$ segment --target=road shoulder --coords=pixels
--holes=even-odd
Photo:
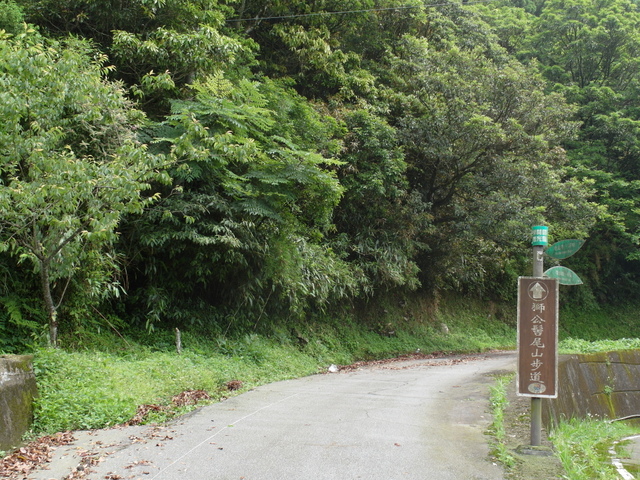
[[[560,461],[553,451],[553,446],[548,437],[548,432],[544,428],[542,432],[541,452],[536,452],[529,448],[530,443],[530,398],[517,396],[515,384],[511,383],[507,387],[507,398],[509,403],[504,413],[507,448],[516,460],[516,464],[508,473],[509,480],[552,480],[564,478],[565,471]]]

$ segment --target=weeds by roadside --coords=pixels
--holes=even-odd
[[[182,353],[176,353],[171,332],[155,332],[146,339],[141,332],[131,338],[102,331],[98,339],[94,336],[75,337],[76,349],[43,349],[35,351],[34,364],[40,395],[36,402],[32,436],[69,430],[101,428],[130,421],[137,413],[140,406],[152,405],[143,421],[162,422],[173,409],[163,407],[171,404],[171,397],[185,391],[203,390],[215,401],[230,395],[228,381],[238,381],[243,391],[262,384],[313,374],[322,371],[332,364],[345,365],[356,361],[382,359],[415,352],[475,352],[493,349],[513,348],[516,333],[500,319],[490,316],[475,304],[464,304],[460,302],[455,309],[442,309],[437,319],[426,321],[417,307],[402,306],[403,315],[389,307],[388,317],[372,320],[368,323],[345,319],[289,326],[275,326],[268,332],[252,332],[223,337],[202,332],[182,331]],[[440,327],[445,321],[448,326],[446,330]],[[385,329],[377,328],[382,321]]]
[[[40,392],[31,437],[69,430],[101,428],[130,421],[147,405],[143,422],[161,422],[174,415],[186,412],[191,406],[171,408],[171,398],[184,391],[205,391],[215,401],[232,394],[229,382],[240,386],[239,393],[265,383],[317,373],[332,364],[343,365],[360,360],[382,359],[413,352],[470,352],[514,347],[516,329],[507,319],[498,319],[475,304],[459,302],[441,308],[436,318],[429,318],[422,312],[405,306],[402,314],[390,308],[384,317],[376,318],[368,325],[348,319],[275,328],[270,332],[255,332],[226,337],[209,336],[203,332],[182,332],[183,348],[181,355],[175,351],[171,332],[154,332],[155,339],[142,339],[140,335],[124,338],[102,332],[97,339],[80,338],[74,349],[35,350],[35,363]],[[509,407],[510,379],[499,377],[491,395],[496,441],[493,454],[506,467],[518,462],[502,411]],[[640,347],[640,341],[636,339],[590,341],[566,337],[560,344],[562,353],[579,353]],[[567,440],[562,440],[564,434],[554,434],[554,440],[568,445],[563,460],[571,457],[577,462],[582,455],[573,444],[580,443],[580,431],[567,430]],[[627,434],[621,433],[610,437],[615,441]],[[580,474],[588,467],[572,467]],[[583,480],[589,476],[574,476],[566,478]]]
[[[502,465],[509,469],[515,466],[515,459],[508,449],[506,441],[505,416],[505,410],[508,404],[507,393],[506,389],[513,379],[515,375],[504,375],[496,377],[496,382],[490,389],[490,402],[493,421],[488,432],[493,436],[494,440],[491,445],[492,449],[491,452]]]
[[[551,439],[558,455],[566,471],[566,479],[571,480],[619,480],[619,476],[611,461],[609,450],[615,441],[638,432],[638,429],[622,423],[605,421],[591,418],[578,419],[574,418],[561,424],[552,432]]]
[[[123,355],[103,352],[71,352],[47,349],[35,352],[34,367],[38,381],[39,395],[35,402],[33,434],[37,435],[69,430],[102,428],[128,422],[140,414],[140,406],[149,406],[143,421],[161,422],[178,413],[185,413],[191,406],[172,407],[172,397],[186,391],[204,391],[213,402],[230,395],[230,391],[246,389],[259,384],[311,374],[317,372],[317,363],[291,346],[265,341],[250,357],[230,356],[218,353],[212,348],[209,352],[197,353],[186,349],[182,355],[171,352],[157,352],[141,346]],[[229,383],[235,381],[243,388],[230,388]]]

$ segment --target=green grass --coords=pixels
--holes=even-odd
[[[94,351],[72,352],[61,350],[44,349],[36,352],[33,362],[40,392],[35,405],[34,433],[38,434],[77,429],[95,429],[124,422],[134,417],[138,404],[169,405],[172,396],[187,390],[204,390],[215,400],[229,394],[226,383],[232,380],[242,380],[245,389],[261,384],[315,373],[319,365],[312,358],[290,345],[254,335],[235,341],[237,353],[230,355],[218,353],[218,344],[211,341],[209,351],[196,352],[186,348],[181,355],[171,351],[154,351],[147,347],[134,345],[120,354]]]
[[[605,339],[605,340],[590,341],[582,339],[569,338],[559,342],[559,354],[579,354],[605,352],[625,350],[633,350],[640,349],[640,338],[625,338],[614,340]]]
[[[640,333],[640,305],[632,305],[620,306],[604,306],[594,309],[588,309],[566,308],[561,311],[559,317],[559,334],[560,338],[559,353],[563,354],[568,353],[592,353],[633,349],[640,349],[640,338],[636,338]]]
[[[489,432],[493,438],[491,448],[491,452],[501,464],[509,468],[515,466],[515,458],[509,451],[506,444],[506,433],[504,421],[505,410],[509,403],[507,399],[507,388],[512,382],[514,375],[504,375],[496,377],[496,383],[490,388],[490,402],[493,421],[489,429]]]
[[[566,480],[619,480],[619,475],[611,463],[609,449],[614,443],[622,438],[638,433],[638,429],[620,422],[611,423],[586,417],[582,419],[572,419],[566,422],[562,422],[552,433],[550,438],[566,472]]]
[[[226,387],[227,381],[238,380],[244,384],[243,390],[275,381],[303,376],[323,371],[331,364],[349,364],[355,361],[387,358],[414,352],[474,352],[515,347],[515,329],[494,317],[472,302],[457,302],[454,307],[443,308],[436,314],[428,314],[422,309],[420,300],[413,304],[386,308],[380,313],[356,320],[352,318],[329,319],[303,324],[274,326],[269,331],[245,333],[226,337],[202,332],[182,332],[183,351],[180,355],[176,352],[171,331],[148,334],[117,335],[112,331],[80,331],[62,341],[66,349],[39,349],[34,352],[34,362],[40,395],[36,402],[32,435],[48,434],[64,430],[101,428],[128,421],[134,416],[139,405],[170,405],[172,396],[187,390],[204,390],[215,400],[231,394]],[[170,409],[153,420],[162,420],[176,411]],[[442,329],[443,322],[448,326],[448,334]]]
[[[629,304],[620,306],[603,306],[593,309],[564,308],[560,313],[559,328],[559,335],[561,340],[572,338],[595,342],[605,340],[616,340],[634,337],[640,335],[640,317],[639,313],[640,305]]]

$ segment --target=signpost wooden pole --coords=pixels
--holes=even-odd
[[[542,398],[538,397],[531,397],[531,429],[530,433],[531,443],[532,446],[541,446],[542,416]],[[543,258],[544,254],[544,245],[533,245],[533,276],[539,278],[543,278],[544,266]]]
[[[542,418],[542,397],[555,398],[557,394],[557,358],[558,308],[558,280],[554,278],[545,278],[543,257],[547,239],[547,227],[534,227],[533,254],[533,277],[519,277],[518,285],[518,395],[531,397],[531,446],[541,446]]]
[[[541,398],[557,398],[557,371],[558,315],[559,284],[557,279],[537,277],[519,277],[518,282],[518,370],[517,395],[531,397],[531,446],[539,446],[541,442],[542,418],[541,409]]]
[[[548,244],[548,227],[536,225],[533,229],[533,276],[518,278],[518,395],[531,397],[531,446],[541,446],[542,418],[542,398],[557,398],[558,382],[558,318],[559,284],[570,285],[578,285],[583,283],[576,274],[565,267],[557,266],[544,272],[544,260],[545,248]],[[553,258],[564,259],[574,254],[583,245],[584,241],[571,239],[559,242],[549,248],[546,253]]]

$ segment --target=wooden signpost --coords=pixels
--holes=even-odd
[[[518,291],[518,396],[557,398],[557,355],[558,333],[558,279],[531,277],[519,277]]]
[[[542,425],[541,402],[543,398],[557,398],[558,374],[558,319],[559,285],[578,285],[582,283],[578,276],[568,268],[559,266],[553,267],[545,272],[543,258],[545,253],[544,249],[548,244],[548,226],[534,226],[533,231],[533,277],[518,277],[518,310],[517,314],[518,332],[518,360],[517,395],[531,397],[531,446],[540,446]],[[546,253],[552,258],[565,259],[577,252],[583,244],[583,240],[566,240],[549,247]]]

